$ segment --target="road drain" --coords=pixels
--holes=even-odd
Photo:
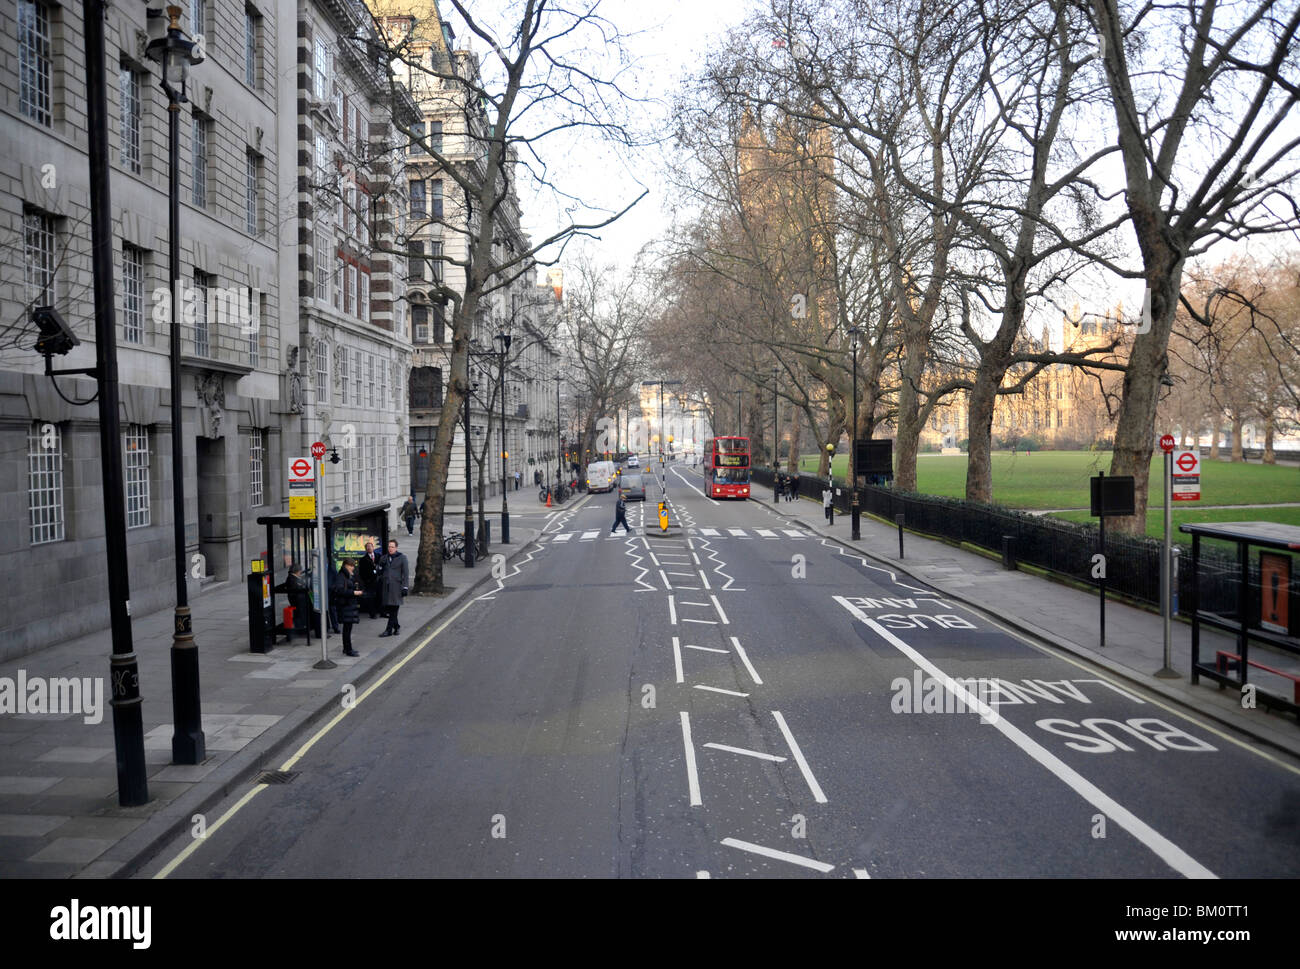
[[[256,779],[256,783],[269,785],[276,784],[287,784],[297,777],[299,772],[295,771],[271,770],[260,772]]]

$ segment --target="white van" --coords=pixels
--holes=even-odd
[[[616,486],[618,478],[616,466],[612,461],[600,461],[589,464],[587,468],[587,479],[588,491],[594,493],[612,491]]]

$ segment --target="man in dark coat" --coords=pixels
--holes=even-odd
[[[378,593],[379,570],[382,555],[374,549],[374,541],[367,541],[365,547],[365,554],[361,557],[357,571],[364,593],[361,604],[368,612],[371,619],[376,618],[379,606]]]
[[[413,528],[417,515],[417,506],[412,495],[408,497],[399,514],[408,529],[408,534],[413,534]]]
[[[330,592],[331,604],[336,608],[338,619],[342,626],[343,654],[350,657],[360,656],[352,649],[351,636],[352,627],[359,620],[359,600],[363,595],[364,591],[355,570],[355,560],[346,557],[332,581]]]
[[[398,611],[409,587],[409,566],[407,558],[398,551],[398,542],[394,539],[390,539],[387,546],[388,550],[382,561],[382,570],[379,581],[380,604],[384,609],[387,620],[387,627],[380,637],[396,635],[400,630],[398,619]]]

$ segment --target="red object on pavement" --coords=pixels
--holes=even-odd
[[[282,613],[282,624],[286,632],[293,630],[293,618],[295,606],[285,606]]]

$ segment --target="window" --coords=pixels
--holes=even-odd
[[[366,480],[366,500],[375,500],[377,491],[376,437],[372,435],[368,435],[365,440],[365,465],[364,472]]]
[[[409,183],[410,211],[410,216],[423,218],[426,214],[425,193],[425,184],[423,180],[414,180]]]
[[[61,429],[52,423],[38,421],[29,425],[27,438],[28,450],[28,491],[30,543],[34,545],[64,540],[65,535],[64,522]]]
[[[315,88],[314,93],[316,98],[323,100],[329,96],[328,77],[328,52],[323,39],[317,38],[315,42],[314,72]]]
[[[27,299],[32,306],[54,305],[56,296],[55,282],[56,272],[56,234],[54,217],[37,209],[25,206],[24,214],[25,272]]]
[[[209,323],[208,314],[209,283],[211,278],[208,274],[195,270],[194,275],[194,290],[191,295],[195,304],[194,311],[194,346],[196,355],[205,357],[210,355]]]
[[[318,130],[315,134],[315,162],[317,170],[316,180],[318,185],[326,185],[329,162],[328,140],[325,133]]]
[[[190,0],[190,7],[188,18],[189,30],[192,35],[204,34],[206,25],[206,0]]]
[[[330,398],[329,344],[323,340],[317,340],[314,349],[314,360],[316,376],[316,398],[318,403],[328,405]]]
[[[261,306],[259,298],[252,287],[248,287],[245,294],[247,301],[247,313],[244,324],[248,338],[249,365],[255,369],[259,366],[260,353],[261,319]]]
[[[353,364],[352,368],[353,386],[352,393],[353,401],[356,406],[360,406],[362,397],[361,392],[361,352],[358,348],[353,350]]]
[[[123,244],[122,292],[123,302],[123,342],[138,344],[143,343],[143,292],[144,254],[143,250],[129,244]]]
[[[380,493],[378,497],[382,498],[385,494],[391,494],[389,463],[389,443],[387,437],[380,437],[378,442],[379,456]]]
[[[349,353],[347,347],[340,347],[339,351],[339,360],[341,383],[341,404],[345,406],[349,404],[349,390],[350,384],[349,377],[350,373],[349,362]]]
[[[150,460],[148,430],[144,425],[127,424],[123,430],[124,465],[127,523],[128,529],[150,525]]]
[[[367,401],[369,408],[375,408],[376,389],[375,358],[373,354],[366,354],[367,372]]]
[[[411,134],[411,139],[408,150],[408,154],[424,154],[423,142],[425,138],[425,125],[422,121],[412,125]]]
[[[347,264],[345,269],[344,284],[344,299],[343,312],[348,315],[353,315],[354,311],[357,280],[357,267],[353,264]]]
[[[362,247],[370,247],[370,225],[371,211],[369,195],[360,187],[357,194],[358,212],[357,216],[358,224],[358,237]]]
[[[411,241],[409,245],[410,255],[408,262],[408,280],[414,282],[424,282],[425,276],[424,243],[420,241]]]
[[[340,124],[346,128],[347,122],[347,116],[345,108],[345,96],[340,86],[336,82],[333,87],[334,103],[334,109],[335,115],[338,119]],[[331,75],[333,72],[333,59],[331,54]]]
[[[196,207],[207,208],[208,139],[210,122],[195,112],[193,116],[192,135],[192,202]]]
[[[329,277],[333,251],[327,234],[317,231],[315,235],[314,268],[315,274],[315,298],[323,302],[327,302],[329,298]]]
[[[258,507],[265,504],[264,479],[264,471],[266,451],[266,429],[253,429],[250,433],[250,476],[249,503],[251,507]]]
[[[441,179],[431,180],[431,199],[432,207],[431,216],[436,219],[441,219],[443,216],[443,183]]]
[[[354,123],[353,128],[358,154],[364,156],[368,139],[368,130],[359,107],[354,107]]]
[[[411,306],[411,315],[414,334],[414,343],[419,344],[427,344],[429,340],[429,328],[428,324],[429,314],[429,308],[421,304],[416,304]]]
[[[433,312],[433,341],[438,344],[446,343],[445,330],[445,316],[443,306],[439,303],[435,303],[432,308]]]
[[[439,407],[442,401],[442,376],[440,367],[413,367],[410,372],[410,405],[412,409],[430,409]]]
[[[32,0],[18,0],[19,91],[19,106],[22,115],[46,126],[51,126],[51,36],[48,10],[41,4]]]
[[[140,77],[128,64],[121,64],[119,77],[121,129],[120,134],[120,154],[122,167],[135,174],[141,173],[140,134],[141,100]]]
[[[432,275],[433,280],[440,285],[443,281],[444,277],[442,257],[443,255],[443,244],[440,242],[432,242],[430,248]]]
[[[342,256],[340,254],[335,263],[334,274],[331,287],[332,293],[332,301],[333,305],[336,310],[341,309],[345,269],[345,264]]]
[[[356,224],[357,188],[354,182],[350,181],[343,188],[343,228],[345,233],[350,236],[354,235],[356,231]]]
[[[260,211],[259,192],[261,160],[253,151],[247,151],[246,156],[246,197],[245,201],[246,215],[246,230],[249,234],[257,235],[260,229]]]
[[[429,145],[432,150],[440,154],[443,152],[443,123],[439,121],[432,121],[429,126],[430,130],[429,137]]]
[[[369,289],[370,277],[368,272],[359,270],[358,318],[364,321],[368,322],[370,318],[370,294]]]
[[[259,39],[261,31],[261,17],[252,7],[245,7],[245,81],[250,87],[258,88],[258,69]]]

